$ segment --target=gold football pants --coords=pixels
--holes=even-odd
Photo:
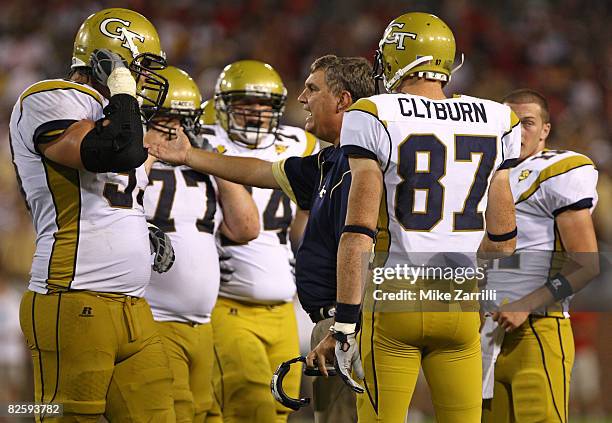
[[[53,403],[64,404],[64,417],[57,419],[45,417],[43,421],[80,422],[96,422],[103,413],[110,422],[174,422],[175,418],[171,392],[172,376],[168,366],[168,360],[147,302],[142,298],[127,297],[123,295],[76,291],[48,294],[39,294],[27,290],[22,299],[20,313],[20,324],[33,358],[35,392],[34,401],[38,403]]]
[[[366,392],[357,396],[358,417],[360,423],[380,422],[387,423],[404,423],[421,365],[429,385],[436,416],[436,421],[440,423],[479,423],[481,416],[481,376],[482,372],[478,312],[364,312],[359,340],[362,363],[364,368]]]
[[[212,315],[215,351],[217,355],[218,365],[215,370],[215,393],[221,404],[223,418],[226,423],[279,423],[287,421],[290,410],[274,400],[270,390],[270,383],[273,373],[281,362],[294,358],[299,355],[298,333],[294,307],[292,302],[269,306],[243,303],[219,296]],[[295,370],[288,373],[284,380],[283,387],[288,395],[295,398],[299,395],[300,372]]]
[[[570,320],[562,318],[530,316],[526,322],[514,331],[505,334],[501,350],[495,365],[494,376],[494,398],[483,403],[483,422],[490,423],[555,422],[568,423],[568,402],[571,371],[574,360],[574,344]]]
[[[218,403],[214,399],[212,384],[212,377],[214,358],[212,327],[210,323],[194,325],[178,322],[156,322],[161,337],[168,357],[171,370],[174,378],[172,390],[177,423],[195,422],[202,423],[221,423],[222,420]]]

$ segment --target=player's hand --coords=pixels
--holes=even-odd
[[[186,164],[188,155],[192,149],[192,147],[182,127],[176,128],[176,137],[169,139],[168,134],[152,129],[147,132],[143,141],[144,147],[148,149],[148,153],[167,163],[178,165]]]
[[[217,246],[216,244],[219,259],[220,277],[221,283],[226,283],[232,280],[232,276],[236,269],[229,264],[229,260],[233,257],[231,253],[222,247],[217,242]]]
[[[363,393],[365,389],[351,377],[351,368],[358,379],[362,380],[365,378],[359,351],[359,347],[356,338],[356,333],[345,334],[341,332],[335,332],[333,335],[336,341],[335,350],[335,369],[342,379],[351,389],[357,393]]]
[[[90,60],[90,64],[92,71],[92,77],[103,86],[107,86],[108,78],[115,69],[120,68],[126,68],[127,70],[128,65],[119,54],[115,53],[108,49],[95,49],[91,55]]]
[[[326,367],[326,363],[332,364],[334,361],[334,352],[336,341],[329,332],[306,357],[306,362],[307,366],[312,368],[317,367],[323,375],[328,376],[328,372]]]
[[[167,272],[173,265],[175,258],[174,251],[169,237],[159,228],[149,223],[148,225],[151,254],[154,255],[152,269],[159,273]]]
[[[530,313],[525,305],[520,300],[514,302],[502,305],[498,311],[492,313],[492,319],[507,332],[512,332],[522,325],[527,319]]]

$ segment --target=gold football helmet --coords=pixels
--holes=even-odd
[[[202,96],[198,87],[194,80],[184,71],[173,66],[169,66],[158,73],[168,81],[168,93],[164,101],[161,106],[156,108],[154,104],[148,99],[144,100],[141,108],[146,117],[154,115],[154,118],[149,119],[148,126],[171,136],[175,136],[175,132],[170,120],[179,120],[186,134],[193,143],[199,132],[200,125],[199,120],[202,113],[201,105],[202,101]],[[149,96],[145,89],[147,99]]]
[[[251,148],[264,148],[269,145],[261,145],[268,135],[273,134],[277,132],[286,101],[287,91],[279,74],[268,64],[254,60],[241,60],[226,66],[218,78],[215,91],[215,108],[218,122],[225,130],[233,141],[247,146]]]
[[[89,16],[80,26],[75,39],[71,68],[89,68],[91,55],[95,49],[108,49],[120,55],[127,64],[138,82],[138,95],[144,98],[157,107],[163,103],[168,89],[168,82],[157,72],[166,67],[165,55],[161,48],[159,37],[155,28],[149,20],[135,11],[119,8],[111,8],[102,10]]]
[[[200,117],[200,123],[203,125],[214,125],[216,122],[216,115],[214,101],[213,99],[208,99],[201,104],[202,113]]]
[[[455,57],[455,39],[452,31],[440,18],[428,13],[413,12],[402,15],[390,22],[385,30],[376,54],[374,74],[376,80],[383,80],[384,85],[388,92],[393,92],[400,84],[403,79],[412,76],[441,81],[444,85],[450,80],[451,74],[461,66],[453,69],[453,65]]]

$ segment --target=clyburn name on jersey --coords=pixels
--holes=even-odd
[[[413,97],[409,98],[397,98],[402,116],[433,119],[472,122],[487,122],[487,117],[484,104],[475,102],[440,102],[429,100],[422,98],[416,99]]]

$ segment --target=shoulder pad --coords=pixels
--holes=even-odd
[[[367,98],[361,98],[351,105],[347,110],[348,111],[359,110],[370,114],[378,118],[378,108],[376,104],[371,100]]]
[[[24,99],[31,95],[59,90],[73,90],[88,95],[97,101],[102,106],[104,100],[101,94],[89,86],[71,81],[57,79],[55,80],[48,80],[37,82],[26,89],[20,96],[20,105]]]

